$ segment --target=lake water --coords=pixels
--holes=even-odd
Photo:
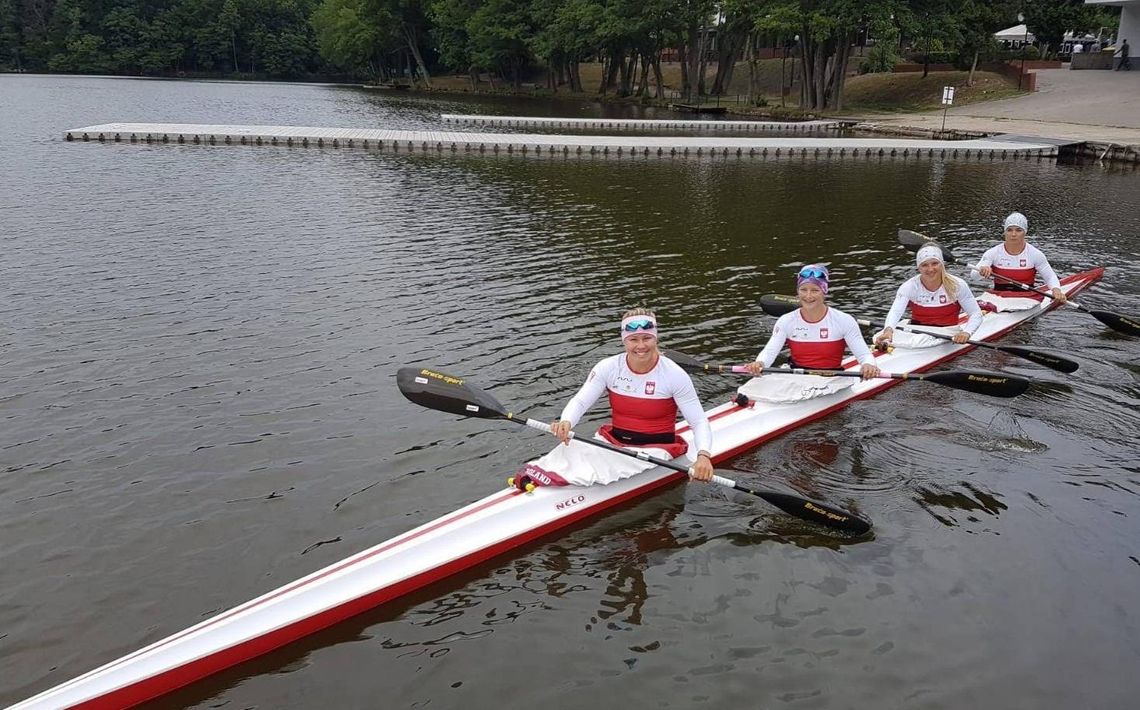
[[[440,112],[615,116],[591,104],[383,94],[344,87],[7,75],[0,79],[0,704],[14,702],[499,489],[516,466],[551,446],[539,434],[490,421],[460,421],[406,403],[394,385],[398,366],[428,364],[467,376],[516,410],[552,419],[598,359],[620,348],[613,334],[621,310],[644,303],[660,313],[664,345],[723,362],[752,359],[772,327],[756,302],[762,293],[790,291],[800,262],[830,262],[834,304],[862,317],[882,317],[898,284],[914,272],[913,257],[894,241],[898,227],[931,232],[966,258],[997,242],[1003,215],[1018,208],[1059,273],[1105,265],[1105,279],[1080,299],[1087,305],[1140,314],[1140,172],[1042,161],[969,162],[530,158],[302,149],[65,143],[64,129],[115,121],[303,125],[440,130]],[[894,388],[728,462],[741,480],[790,479],[805,493],[857,505],[877,523],[873,538],[849,542],[806,528],[752,499],[697,484],[676,486],[602,519],[543,540],[175,694],[162,707],[549,707],[1009,708],[1129,707],[1140,688],[1140,454],[1140,340],[1117,335],[1083,314],[1063,310],[1016,331],[1004,341],[1060,348],[1082,364],[1068,376],[990,351],[975,351],[955,364],[1032,375],[1040,384],[1012,401],[915,383]],[[696,381],[708,407],[730,397],[734,382],[711,376]]]

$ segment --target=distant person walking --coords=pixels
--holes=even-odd
[[[1130,48],[1126,39],[1122,41],[1121,46],[1117,53],[1120,55],[1120,60],[1115,70],[1125,69],[1123,70],[1131,70],[1130,57],[1129,58]]]

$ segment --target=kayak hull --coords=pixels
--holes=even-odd
[[[507,488],[175,634],[13,706],[11,710],[74,708],[101,710],[134,706],[273,650],[504,553],[516,547],[685,478],[684,474],[658,467],[608,485],[585,487],[542,487],[528,494]],[[838,393],[793,404],[723,404],[708,411],[714,439],[713,460],[719,462],[902,382],[896,379],[860,381]],[[901,348],[878,357],[881,368],[894,372],[920,372],[967,353],[975,347],[949,343],[915,351]],[[1049,302],[1023,312],[987,314],[975,338],[989,341],[1056,306]],[[1073,295],[1102,277],[1101,268],[1063,278],[1062,287]],[[689,429],[681,422],[677,432],[691,441]]]

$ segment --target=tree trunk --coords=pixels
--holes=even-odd
[[[648,96],[649,73],[652,63],[651,55],[645,52],[641,52],[641,70],[636,94],[640,97],[644,97]]]
[[[611,52],[606,64],[606,70],[603,74],[601,94],[605,94],[609,87],[613,86],[617,77],[619,71],[624,64],[621,49],[614,49]]]
[[[583,93],[583,89],[581,81],[579,60],[573,60],[570,65],[570,75],[571,91],[578,93]]]
[[[631,51],[628,61],[623,57],[621,58],[620,73],[620,81],[619,96],[626,97],[632,94],[632,79],[635,71],[639,53],[636,49]]]
[[[730,87],[735,65],[741,54],[743,41],[747,39],[748,35],[733,18],[728,18],[721,28],[732,27],[731,31],[723,32],[719,39],[717,69],[712,90],[713,94],[722,95],[728,92]]]
[[[688,28],[687,57],[687,71],[686,100],[691,103],[696,103],[700,91],[702,80],[699,72],[702,65],[701,57],[703,48],[703,32],[697,21],[693,20]]]
[[[841,110],[843,101],[843,93],[851,52],[851,46],[854,38],[849,33],[845,33],[840,37],[841,44],[839,48],[838,60],[837,64],[838,70],[836,74],[833,78],[834,85],[831,93],[832,99],[830,107],[834,110]]]
[[[683,44],[678,50],[678,60],[681,71],[681,82],[680,95],[683,101],[687,97],[690,91],[690,81],[688,67],[688,55],[686,47]]]
[[[927,79],[929,72],[929,63],[931,41],[929,35],[926,39],[925,50],[923,54],[923,72],[922,79]]]
[[[744,55],[749,69],[749,79],[748,86],[747,101],[750,106],[756,105],[756,99],[758,84],[757,65],[757,61],[755,57],[754,37],[750,34],[746,41],[745,51]],[[781,93],[783,90],[783,72],[781,75]]]
[[[431,84],[430,76],[428,72],[419,49],[415,30],[407,25],[406,23],[402,23],[401,27],[402,33],[426,86],[430,88]]]
[[[697,85],[698,101],[700,96],[707,95],[705,77],[707,69],[707,61],[708,31],[707,27],[702,27],[699,43],[699,67],[696,85]]]
[[[662,101],[665,97],[662,71],[660,64],[660,53],[658,52],[653,59],[653,67],[656,84],[656,98]]]
[[[520,61],[517,57],[512,57],[510,61],[512,84],[514,91],[519,92],[521,91],[521,86]]]
[[[967,86],[974,86],[974,77],[978,61],[980,50],[976,49],[974,50],[972,62],[967,82]]]

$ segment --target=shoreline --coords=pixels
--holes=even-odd
[[[941,129],[942,113],[938,111],[913,113],[877,113],[873,115],[853,115],[849,111],[827,112],[803,111],[796,107],[746,107],[728,105],[722,115],[745,118],[795,122],[832,119],[852,123],[851,129],[863,134],[954,141],[984,138],[1008,134],[1021,134],[1053,139],[1065,138],[1080,144],[1065,152],[1064,157],[1084,159],[1090,158],[1106,162],[1140,166],[1140,130],[1122,127],[974,116],[952,115],[947,122],[958,125]],[[399,89],[374,85],[360,85],[367,90],[424,96],[436,94],[460,96],[500,97],[529,100],[551,100],[578,101],[596,104],[655,108],[683,113],[671,107],[675,100],[641,97],[624,97],[590,94],[555,93],[532,91],[484,91],[413,87]]]

